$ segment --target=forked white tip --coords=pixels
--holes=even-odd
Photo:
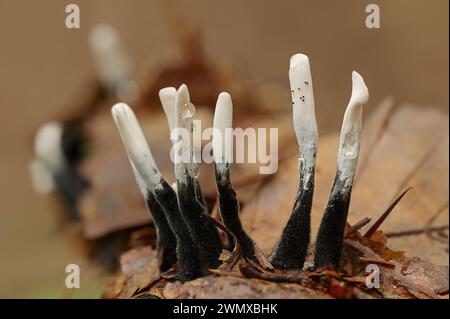
[[[112,115],[117,127],[129,159],[131,161],[133,169],[136,171],[142,180],[136,179],[142,191],[142,181],[152,191],[160,182],[161,176],[151,153],[149,146],[133,111],[126,103],[117,103],[111,108]]]
[[[127,51],[120,36],[115,28],[108,24],[97,24],[90,30],[89,43],[92,53],[96,69],[101,82],[108,88],[112,90],[119,89],[119,85],[124,85],[129,79],[131,75],[133,67]]]
[[[351,98],[349,103],[352,103],[356,105],[362,105],[367,103],[369,98],[369,92],[367,87],[362,76],[354,70],[352,73],[352,91]]]
[[[175,101],[177,93],[177,90],[173,87],[168,87],[161,89],[159,92],[159,97],[165,113],[168,123],[170,131],[172,131],[175,127]]]
[[[192,121],[192,117],[194,116],[195,112],[195,106],[191,103],[188,88],[184,83],[179,88],[176,95],[175,100],[175,127],[182,127],[189,128]]]
[[[233,107],[231,98],[230,94],[226,92],[219,93],[218,99],[216,105],[214,116],[214,128],[212,146],[213,144],[213,151],[214,157],[216,164],[223,164],[231,162],[232,148],[232,144],[230,139],[231,135],[232,122],[233,112]]]
[[[305,54],[297,54],[291,57],[290,62],[289,76],[292,96],[293,118],[293,122],[296,135],[300,150],[300,158],[303,162],[305,169],[309,171],[314,169],[318,138],[317,122],[316,121],[312,78],[311,73],[309,59]]]
[[[195,113],[195,106],[191,103],[188,88],[185,84],[182,84],[177,91],[175,99],[175,130],[172,131],[171,138],[172,142],[176,143],[175,146],[174,158],[175,162],[175,173],[177,180],[183,183],[187,182],[187,176],[185,176],[185,168],[187,168],[188,173],[191,177],[198,178],[198,169],[195,163],[195,158],[193,149],[192,132],[194,128],[193,125],[193,117]]]
[[[340,179],[344,181],[347,187],[352,185],[354,176],[356,171],[356,167],[359,155],[361,139],[362,125],[362,105],[368,102],[369,96],[368,88],[367,87],[362,76],[355,71],[352,71],[352,92],[351,97],[344,115],[340,136],[340,143],[339,147],[337,165],[340,172]]]

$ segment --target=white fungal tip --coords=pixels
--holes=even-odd
[[[159,97],[162,105],[169,125],[170,131],[172,131],[175,127],[175,101],[177,93],[177,90],[173,87],[168,87],[161,89],[159,92]]]
[[[35,136],[34,143],[34,147],[35,157],[42,162],[53,172],[60,170],[65,164],[65,157],[62,149],[62,145],[63,125],[58,122],[48,122],[41,126],[38,130]]]
[[[304,92],[308,91],[312,92],[312,85],[311,83],[312,79],[309,59],[306,55],[299,53],[292,56],[290,60],[289,77],[291,85],[291,91],[293,95],[300,97],[304,97]],[[305,101],[309,100],[307,97]],[[304,102],[303,100],[299,102]]]
[[[179,96],[180,101],[185,102],[190,102],[190,97],[188,88],[186,84],[182,84],[179,88],[177,92],[178,98]]]
[[[98,24],[91,29],[89,37],[89,43],[99,78],[103,85],[112,90],[119,90],[124,91],[124,86],[128,86],[131,84],[125,85],[130,78],[133,69],[131,60],[118,32],[117,32],[115,28],[108,24]],[[128,91],[136,88],[128,88]]]
[[[232,123],[233,107],[231,98],[230,94],[226,92],[219,93],[218,99],[216,105],[214,117],[214,127],[220,130],[224,130],[226,128],[232,128]]]
[[[364,82],[363,77],[354,70],[352,73],[352,90],[351,97],[344,115],[340,136],[340,147],[339,147],[337,164],[340,174],[339,178],[345,182],[345,187],[351,187],[356,170],[356,168],[360,149],[362,126],[362,105],[368,102],[369,96],[368,89]]]
[[[232,125],[233,107],[232,102],[230,94],[226,92],[223,92],[219,94],[214,115],[213,148],[213,152],[215,161],[217,164],[222,163],[231,162],[232,150],[232,140],[231,131]],[[217,168],[221,169],[220,167]]]
[[[218,97],[218,99],[217,103],[222,102],[227,103],[231,103],[231,95],[227,92],[221,92]]]
[[[356,104],[360,104],[361,105],[367,103],[367,102],[369,98],[369,92],[367,87],[362,76],[354,70],[352,73],[352,90],[351,101]]]
[[[293,55],[290,60],[290,67],[291,69],[302,68],[309,68],[309,57],[303,54],[299,53],[294,55]]]
[[[175,120],[175,127],[183,127],[184,124],[190,126],[190,119],[194,116],[195,112],[195,106],[190,102],[190,98],[189,91],[187,85],[183,84],[179,87],[176,95],[175,102],[175,110],[176,108],[175,115],[176,113]]]
[[[160,182],[161,176],[158,170],[145,137],[134,113],[128,105],[124,103],[117,103],[111,108],[112,116],[116,124],[129,159],[143,181],[151,191]]]
[[[315,114],[315,106],[311,72],[309,59],[306,55],[298,53],[292,56],[290,60],[289,78],[290,82],[293,111],[293,122],[296,135],[300,150],[300,155],[304,163],[303,168],[307,170],[314,169],[316,152],[318,139],[317,124]]]
[[[127,112],[128,113],[132,112],[130,107],[125,103],[118,103],[114,105],[113,106],[111,110],[111,111],[113,118],[117,125],[123,121],[124,121],[125,116],[127,116]]]
[[[114,47],[120,41],[120,37],[114,27],[108,24],[102,23],[100,24],[94,25],[90,31],[89,38],[89,42],[90,46],[94,49],[110,49]]]
[[[175,97],[177,93],[177,90],[173,87],[168,87],[160,89],[159,93],[159,97],[164,107],[165,102],[170,102],[174,103]]]

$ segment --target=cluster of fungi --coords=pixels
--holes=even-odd
[[[177,187],[172,187],[160,173],[136,117],[130,107],[124,103],[118,103],[112,107],[112,115],[119,131],[136,180],[143,195],[156,227],[161,272],[167,272],[176,265],[177,273],[174,277],[181,281],[188,281],[208,274],[209,270],[224,266],[220,260],[223,245],[216,226],[222,224],[209,216],[208,211],[198,178],[198,170],[191,147],[178,149],[175,153],[174,169]],[[291,58],[289,75],[293,102],[293,120],[300,151],[299,165],[300,169],[300,181],[291,216],[271,257],[266,257],[243,228],[239,218],[239,203],[230,178],[231,163],[229,159],[230,145],[221,142],[227,128],[231,128],[233,109],[230,95],[224,92],[219,95],[214,116],[214,129],[222,135],[213,137],[214,164],[220,216],[223,222],[222,226],[233,240],[235,249],[231,258],[235,262],[241,258],[254,262],[267,269],[301,270],[304,266],[310,239],[310,218],[314,186],[314,178],[318,136],[315,115],[313,91],[309,60],[306,55],[296,54]],[[362,107],[368,100],[368,90],[363,79],[356,71],[352,73],[353,84],[352,93],[343,121],[337,163],[337,170],[331,193],[318,234],[314,262],[314,269],[338,268],[343,247],[344,233],[350,200],[352,185],[359,153],[361,135]],[[195,108],[191,102],[187,86],[182,84],[178,90],[172,87],[160,89],[160,98],[171,131],[182,128],[193,132],[193,117]],[[181,142],[173,138],[172,143]]]
[[[169,63],[154,76],[151,85],[140,86],[132,77],[132,67],[118,33],[110,25],[97,25],[91,32],[90,42],[99,81],[92,102],[77,120],[47,123],[38,130],[35,140],[35,158],[31,164],[32,177],[39,191],[46,193],[55,188],[63,198],[72,219],[83,224],[83,238],[94,245],[94,258],[105,256],[108,270],[115,270],[120,256],[121,273],[107,286],[104,297],[111,298],[147,295],[168,298],[193,297],[266,297],[271,295],[260,288],[260,282],[246,279],[255,278],[271,283],[275,298],[294,297],[320,298],[325,297],[441,298],[448,290],[448,268],[407,257],[402,252],[391,250],[386,246],[387,238],[379,227],[408,190],[401,189],[393,202],[363,235],[358,231],[372,221],[367,217],[350,226],[347,221],[352,190],[360,150],[362,123],[362,106],[367,103],[369,96],[364,80],[357,72],[352,72],[352,93],[343,119],[339,140],[336,170],[330,194],[317,185],[315,196],[322,202],[328,198],[315,241],[311,240],[311,231],[316,225],[315,215],[311,216],[314,194],[318,137],[311,71],[308,56],[296,53],[290,60],[289,75],[294,128],[298,147],[293,142],[294,160],[277,173],[281,181],[264,185],[272,195],[264,200],[275,202],[269,208],[251,207],[241,223],[240,214],[247,204],[248,192],[242,191],[247,165],[235,166],[236,181],[233,188],[231,173],[234,152],[233,143],[227,143],[227,134],[233,127],[233,105],[230,93],[222,92],[217,99],[213,121],[212,150],[214,170],[207,171],[198,164],[192,140],[196,129],[193,116],[207,121],[213,115],[192,105],[188,86],[159,88],[187,82],[199,106],[214,104],[216,92],[227,86],[239,108],[238,126],[244,126],[246,116],[264,109],[240,80],[222,81],[218,71],[207,64],[195,38],[189,38],[180,64]],[[289,170],[289,186],[293,190],[297,181],[294,171],[297,158],[299,177],[291,213],[271,252],[267,253],[275,240],[273,233],[265,233],[283,226],[265,227],[280,215],[280,221],[291,208],[279,207],[285,196],[281,183],[286,182],[282,177]],[[134,111],[141,120],[163,118],[163,114],[151,113],[148,105],[158,110],[161,102],[170,131],[170,141],[159,136],[161,126],[140,125]],[[383,285],[378,289],[367,289],[367,264],[383,266]],[[87,130],[101,133],[88,138],[95,149],[89,157],[82,153]],[[284,125],[286,118],[281,116],[276,123],[270,116],[270,122],[254,121],[252,126]],[[159,158],[172,143],[173,162],[161,162]],[[111,132],[116,130],[113,121],[117,128],[125,150],[112,137]],[[176,183],[170,184],[167,174],[173,169]],[[131,104],[117,103],[112,108],[113,122],[107,109],[119,100]],[[133,183],[133,174],[142,196],[128,183]],[[297,284],[283,291],[279,284]],[[328,151],[330,144],[323,138],[324,150]],[[143,241],[132,244],[134,234]],[[91,165],[90,173],[85,172],[86,163]],[[152,143],[153,155],[147,140],[147,135]],[[333,152],[326,165],[335,160]],[[274,209],[274,213],[266,217],[268,209]],[[195,290],[199,280],[202,292]],[[241,202],[235,190],[240,189]],[[189,134],[176,134],[180,129]],[[156,237],[156,253],[152,248]],[[261,250],[252,236],[260,242]],[[201,186],[199,170],[203,178]],[[142,203],[143,195],[147,210]]]

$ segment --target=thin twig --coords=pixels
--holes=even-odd
[[[384,234],[388,237],[397,237],[410,236],[422,234],[426,233],[428,234],[432,232],[438,232],[449,228],[449,224],[441,226],[425,227],[417,229],[413,229],[395,232],[389,232]]]
[[[359,230],[366,225],[371,222],[371,218],[366,217],[364,218],[353,225],[351,226],[350,227],[345,234],[344,238],[346,238],[350,236],[352,234]]]
[[[240,272],[247,278],[255,278],[273,282],[286,283],[293,283],[302,284],[305,280],[309,280],[309,278],[299,273],[295,274],[278,273],[266,271],[260,267],[254,262],[250,260],[246,260],[245,262],[241,262],[239,265]]]
[[[412,187],[409,187],[409,188],[402,192],[394,201],[388,208],[377,220],[373,225],[364,235],[365,238],[371,238],[373,234],[374,234],[389,215],[393,210],[399,202],[406,194],[408,191],[412,189]]]
[[[388,261],[380,259],[374,258],[370,258],[362,256],[362,257],[359,258],[360,261],[366,263],[370,263],[382,265],[387,267],[390,268],[394,269],[396,265]]]
[[[240,246],[234,234],[230,231],[228,229],[225,225],[216,219],[209,215],[208,216],[209,218],[214,225],[221,230],[230,236],[231,236],[235,244],[233,251],[232,251],[230,256],[227,260],[223,261],[222,265],[218,268],[221,270],[230,271],[237,263],[242,257],[241,247]]]

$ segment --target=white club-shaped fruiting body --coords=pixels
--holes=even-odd
[[[354,176],[356,171],[356,167],[359,155],[362,129],[362,106],[369,100],[369,92],[362,76],[355,71],[352,71],[352,90],[351,97],[345,112],[343,122],[341,129],[339,147],[337,159],[337,171],[340,172],[339,177],[344,183],[344,187],[347,188],[352,185]]]
[[[169,184],[162,177],[157,167],[143,133],[133,112],[129,106],[124,103],[118,103],[112,107],[112,115],[118,129],[131,165],[132,170],[140,190],[143,194],[154,221],[157,231],[158,244],[161,249],[161,270],[165,271],[175,263],[177,258],[179,262],[179,274],[181,280],[192,279],[201,275],[203,271],[197,251],[190,234],[181,215],[177,202],[177,198],[176,194]]]
[[[137,181],[142,190],[142,182],[152,191],[160,183],[161,175],[157,167],[145,137],[133,111],[126,103],[118,103],[112,107],[112,116],[118,129],[125,149],[129,159],[132,165],[135,176],[137,172]]]
[[[171,132],[171,139],[176,145],[174,154],[175,168],[175,173],[177,180],[185,184],[187,183],[186,170],[191,178],[198,179],[198,168],[195,162],[193,143],[193,117],[195,113],[195,107],[191,102],[189,92],[187,87],[184,83],[177,91],[175,98],[175,113],[174,128]]]
[[[294,127],[300,150],[300,161],[303,166],[302,170],[307,174],[314,169],[318,140],[318,132],[315,111],[315,106],[313,90],[313,85],[310,67],[309,58],[303,54],[297,54],[291,57],[290,62],[289,76],[292,96],[293,116]],[[303,179],[308,176],[302,176]]]
[[[302,269],[306,258],[310,237],[310,219],[314,187],[314,179],[318,137],[312,79],[310,67],[309,58],[303,54],[296,54],[290,58],[289,76],[292,98],[293,118],[293,122],[299,148],[299,158],[300,184],[295,199],[291,215],[284,229],[281,237],[272,257],[272,262],[275,267],[282,269]]]
[[[48,122],[41,126],[36,133],[34,141],[34,155],[35,157],[30,164],[30,171],[33,187],[38,193],[46,194],[54,190],[55,187],[54,176],[60,173],[66,165],[66,159],[62,149],[62,137],[64,128],[62,124],[58,122]]]
[[[135,81],[131,78],[134,67],[127,50],[117,30],[111,24],[96,24],[90,31],[89,42],[96,72],[102,85],[110,91],[115,93],[119,99],[133,100],[137,97],[139,89]]]
[[[214,127],[212,144],[213,148],[214,161],[219,172],[223,173],[232,161],[233,146],[232,141],[232,127],[233,107],[230,94],[226,92],[223,92],[219,94],[215,109],[213,125]]]
[[[232,100],[230,94],[226,92],[219,93],[214,115],[214,121],[213,140],[212,142],[215,168],[216,183],[220,215],[223,222],[227,228],[233,235],[239,247],[243,257],[249,260],[260,263],[267,267],[271,268],[270,263],[244,229],[241,223],[239,215],[240,211],[239,202],[231,182],[230,171],[233,153],[232,132],[232,125],[233,109]]]
[[[199,247],[203,262],[207,268],[216,267],[219,263],[219,258],[222,248],[221,240],[216,228],[212,222],[208,217],[208,211],[198,179],[198,168],[195,159],[193,148],[193,118],[195,111],[195,107],[191,102],[187,86],[183,84],[177,91],[175,99],[175,115],[174,128],[171,133],[172,142],[175,143],[174,148],[175,174],[177,182],[177,192],[178,204],[182,215],[194,241]]]
[[[170,131],[171,132],[174,130],[175,126],[175,101],[177,93],[177,90],[173,87],[168,87],[161,89],[159,92],[159,97],[165,113],[168,123]]]
[[[369,96],[368,89],[363,79],[355,70],[352,74],[352,93],[344,117],[340,135],[340,141],[337,159],[337,164],[336,173],[327,206],[326,206],[319,230],[316,243],[316,250],[314,260],[314,268],[332,267],[335,268],[339,267],[343,245],[345,226],[349,209],[353,180],[356,172],[356,168],[360,150],[362,123],[362,105],[367,103]]]

